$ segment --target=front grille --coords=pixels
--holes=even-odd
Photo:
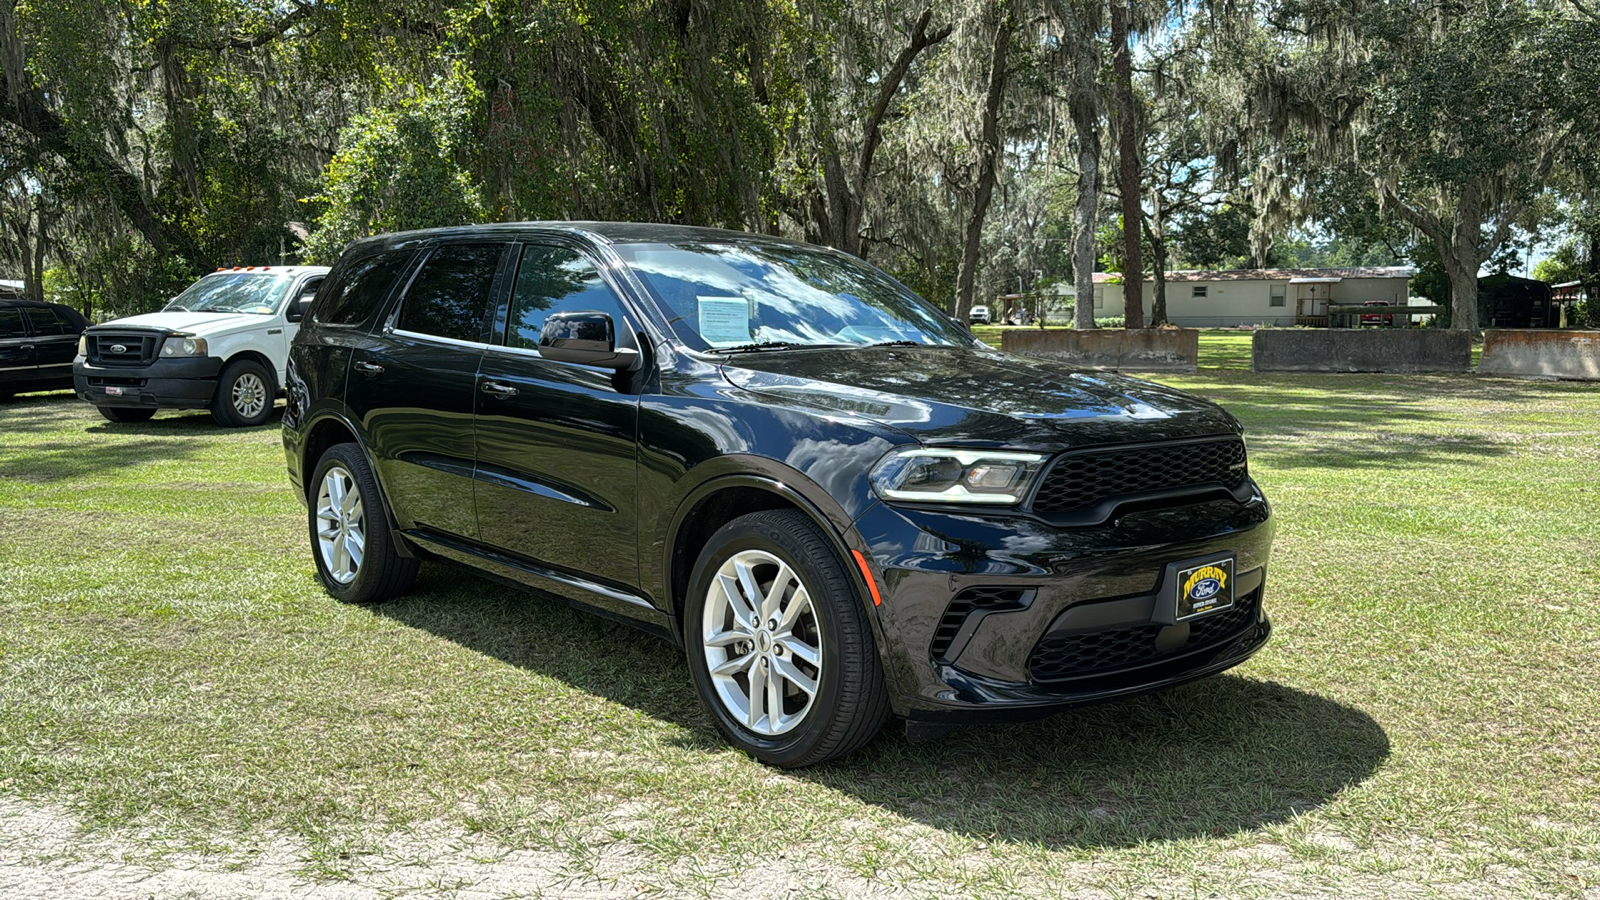
[[[89,346],[91,361],[99,364],[110,365],[146,365],[155,360],[162,337],[152,334],[109,334],[97,333],[92,336]]]
[[[1035,512],[1047,514],[1067,513],[1091,509],[1108,500],[1129,495],[1215,486],[1230,490],[1242,484],[1247,476],[1245,446],[1238,437],[1214,440],[1130,448],[1075,452],[1058,457],[1047,473],[1031,505]]]
[[[1191,622],[1189,638],[1181,645],[1164,650],[1156,646],[1157,635],[1167,626],[1156,624],[1132,625],[1092,632],[1071,634],[1045,634],[1031,653],[1028,669],[1035,682],[1047,682],[1100,674],[1157,660],[1165,656],[1202,649],[1222,643],[1239,635],[1256,621],[1260,594],[1258,590],[1239,599],[1233,608],[1225,612]]]
[[[996,611],[1022,609],[1026,604],[1027,589],[979,587],[962,591],[950,602],[935,632],[935,636],[930,646],[931,655],[935,659],[948,661],[952,643],[971,614],[980,611]]]

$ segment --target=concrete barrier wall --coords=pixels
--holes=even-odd
[[[1437,329],[1380,329],[1263,329],[1255,332],[1252,345],[1252,371],[1260,372],[1350,373],[1355,372],[1423,373],[1431,372],[1464,373],[1471,370],[1471,336],[1467,332]]]
[[[1059,361],[1070,368],[1106,371],[1196,373],[1198,364],[1198,330],[1163,328],[1135,330],[1117,329],[1071,330],[1042,330],[1017,328],[1002,332],[1002,349],[1010,353]]]
[[[1478,374],[1520,377],[1535,377],[1595,381],[1600,381],[1600,331],[1564,331],[1533,329],[1491,330],[1486,332],[1483,354],[1478,367]]]

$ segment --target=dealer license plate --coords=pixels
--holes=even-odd
[[[1230,608],[1234,605],[1234,558],[1230,556],[1213,560],[1182,569],[1177,572],[1175,595],[1175,621],[1180,622],[1194,619]]]
[[[124,389],[119,386],[109,385],[105,387],[105,391],[108,396],[114,396],[119,397],[124,395]]]

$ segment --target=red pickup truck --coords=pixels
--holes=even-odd
[[[1361,326],[1373,325],[1392,326],[1394,317],[1392,314],[1364,313],[1359,316],[1359,322]],[[1363,303],[1364,307],[1390,307],[1389,301],[1381,300],[1371,300]]]

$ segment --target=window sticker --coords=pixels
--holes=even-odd
[[[702,296],[697,296],[698,306],[698,329],[703,339],[713,347],[735,346],[752,343],[750,303],[744,298],[729,296]]]

